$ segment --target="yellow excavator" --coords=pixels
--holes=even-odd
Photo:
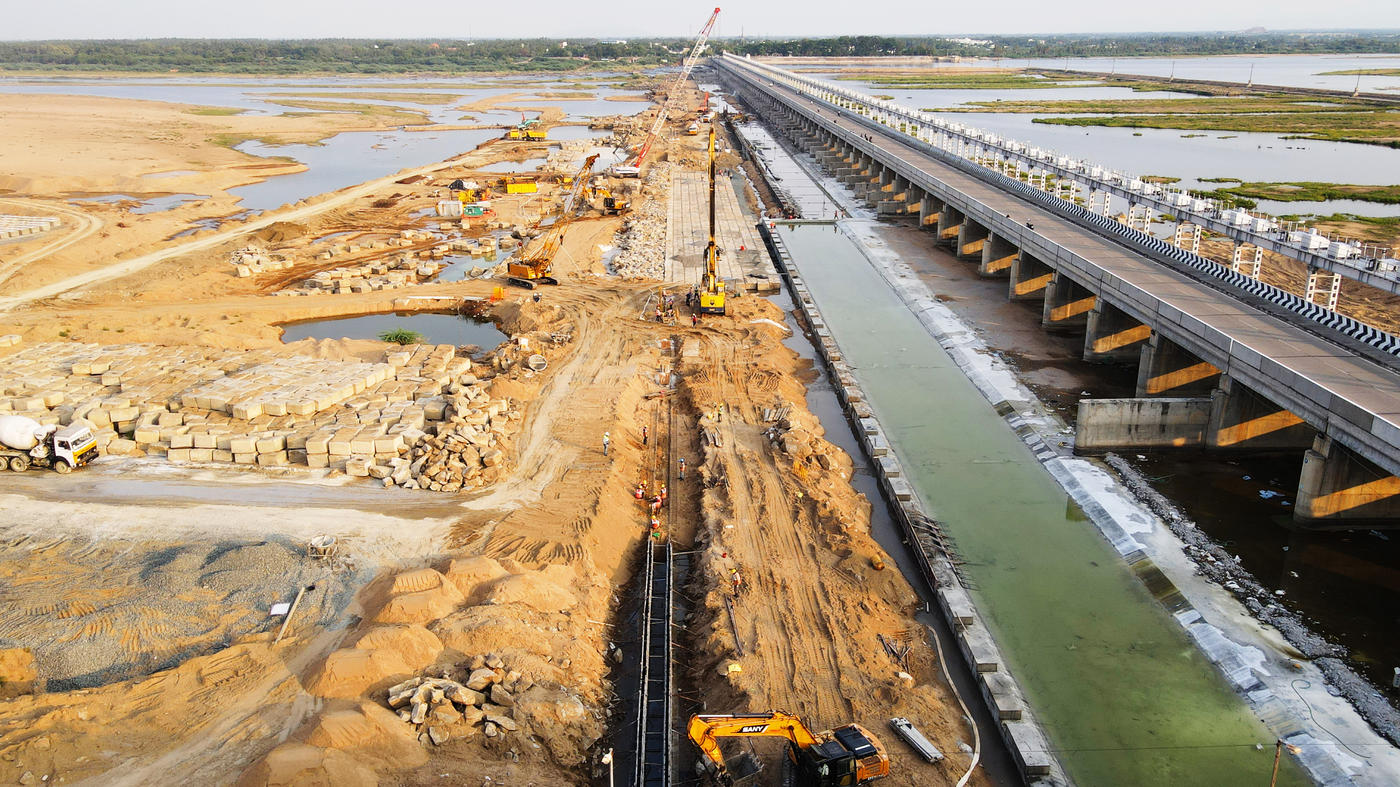
[[[878,739],[858,724],[852,724],[815,734],[796,716],[779,711],[744,715],[693,715],[688,722],[688,735],[705,756],[710,774],[722,785],[734,784],[719,746],[719,739],[729,737],[782,737],[788,741],[788,757],[794,769],[796,787],[855,787],[888,776],[890,772],[888,754]]]
[[[580,195],[598,157],[596,153],[586,158],[579,172],[575,175],[572,188],[565,198],[558,216],[528,252],[523,247],[520,258],[507,262],[508,282],[532,290],[539,284],[558,284],[557,280],[549,276],[552,261],[562,244],[566,228],[576,218],[577,206],[581,204]],[[535,228],[539,229],[544,220],[543,216]]]
[[[699,313],[724,315],[726,311],[726,298],[724,281],[717,276],[721,250],[717,246],[715,237],[716,225],[716,137],[713,123],[710,128],[708,142],[709,168],[709,229],[708,242],[705,252],[705,271],[699,296]]]

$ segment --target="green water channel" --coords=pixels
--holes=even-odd
[[[831,225],[782,226],[782,236],[806,284],[858,378],[920,498],[956,540],[975,586],[974,597],[1070,776],[1079,785],[1267,785],[1274,755],[1273,738],[1122,560],[869,263],[854,242]],[[1307,784],[1302,772],[1291,766],[1279,775],[1279,784]]]

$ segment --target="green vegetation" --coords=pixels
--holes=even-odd
[[[1400,204],[1400,185],[1359,185],[1313,182],[1242,182],[1237,185],[1220,188],[1215,192],[1236,196],[1285,202],[1302,201],[1319,201],[1347,199],[1386,204]]]
[[[276,74],[383,74],[616,70],[621,66],[675,65],[690,46],[690,39],[660,38],[607,41],[596,39],[467,39],[201,40],[191,39],[0,41],[0,71]],[[739,54],[823,57],[846,56],[973,56],[1005,58],[1115,57],[1127,62],[1132,56],[1174,56],[1231,54],[1348,53],[1388,53],[1400,50],[1400,33],[1319,33],[1307,34],[1279,33],[993,36],[978,40],[925,36],[843,36],[823,38],[757,39],[716,39],[717,46]]]
[[[1243,182],[1242,179],[1233,177],[1204,177],[1196,179],[1201,182],[1218,183],[1229,183],[1227,182],[1239,183]]]
[[[953,112],[987,112],[1029,114],[1114,114],[1118,115],[1179,114],[1185,115],[1208,114],[1240,114],[1348,111],[1370,111],[1378,108],[1368,102],[1338,99],[1322,106],[1313,98],[1264,95],[1265,96],[1149,99],[1060,100],[1040,101],[979,101],[957,106],[924,111]]]
[[[1400,69],[1390,68],[1373,68],[1369,69],[1361,69],[1341,70],[1322,72],[1318,75],[1365,75],[1388,76],[1400,76]]]
[[[230,116],[242,113],[244,110],[238,108],[228,107],[195,107],[188,110],[186,113],[203,116]]]
[[[424,337],[420,333],[404,328],[396,328],[381,332],[378,336],[379,340],[381,341],[403,345],[423,343]]]
[[[1166,185],[1179,182],[1181,179],[1177,177],[1152,175],[1145,175],[1140,178],[1143,182]]]
[[[497,72],[562,72],[587,69],[617,69],[621,63],[643,66],[673,64],[681,57],[691,42],[677,39],[606,42],[594,39],[571,40],[564,44],[559,39],[429,40],[227,40],[155,39],[148,40],[0,41],[0,71],[194,73],[259,74],[359,73],[369,74]]]
[[[1400,111],[1390,110],[1368,111],[1324,111],[1253,114],[1144,115],[1036,118],[1033,123],[1073,126],[1092,126],[1273,133],[1288,134],[1297,139],[1350,142],[1400,147]]]
[[[886,88],[927,89],[1031,89],[1081,86],[1077,84],[1066,85],[1056,80],[1009,71],[967,71],[921,72],[897,74],[861,72],[840,74],[836,79],[846,81],[859,81]]]

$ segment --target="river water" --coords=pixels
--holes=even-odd
[[[784,227],[783,237],[822,312],[857,375],[921,499],[959,543],[979,603],[1072,778],[1082,784],[1245,784],[1269,771],[1273,754],[1253,747],[1272,738],[1051,477],[842,232],[832,226]]]
[[[81,95],[167,102],[235,109],[251,114],[279,114],[291,110],[278,101],[307,101],[325,104],[352,103],[394,106],[420,112],[435,125],[505,125],[539,113],[522,111],[523,107],[557,107],[565,113],[564,123],[584,124],[599,115],[636,114],[651,105],[639,95],[602,84],[590,84],[580,90],[566,82],[535,76],[483,77],[465,81],[461,79],[389,78],[245,78],[220,76],[196,78],[0,78],[0,93]],[[261,157],[286,157],[307,165],[306,170],[230,190],[244,211],[264,211],[466,152],[501,134],[500,129],[436,129],[408,126],[381,131],[344,132],[315,144],[271,145],[254,140],[237,145],[239,151]],[[467,112],[460,106],[510,94],[521,94],[505,103],[509,108]],[[550,135],[560,140],[607,134],[568,124]],[[557,90],[579,94],[581,98],[567,99],[536,95]],[[374,94],[403,94],[392,98],[374,98]],[[331,93],[335,95],[278,95]]]
[[[874,95],[894,96],[893,101],[910,108],[944,110],[943,118],[1135,175],[1156,175],[1179,178],[1183,188],[1215,188],[1201,178],[1230,177],[1251,181],[1309,181],[1379,185],[1393,184],[1400,167],[1400,150],[1371,145],[1283,138],[1281,134],[1216,131],[1060,126],[1033,122],[1037,114],[956,111],[975,102],[1058,100],[1144,99],[1192,96],[1166,92],[1135,92],[1128,88],[1102,87],[1027,89],[910,89],[844,79],[839,84]],[[1356,68],[1400,68],[1400,56],[1307,56],[1180,58],[1175,61],[1177,77],[1246,82],[1251,61],[1255,64],[1255,83],[1352,90],[1357,77],[1318,77],[1319,72]],[[1276,214],[1292,214],[1348,212],[1364,216],[1400,216],[1397,206],[1349,200],[1301,203],[1266,203],[1260,208]],[[1109,72],[1115,65],[1110,59],[999,60],[1004,67],[1038,67]],[[1168,77],[1172,67],[1170,59],[1117,59],[1116,71]],[[1362,77],[1362,90],[1400,89],[1400,77]],[[829,80],[836,74],[815,72],[810,75]]]

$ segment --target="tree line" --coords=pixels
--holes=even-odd
[[[677,63],[691,43],[682,39],[570,40],[534,39],[431,40],[357,39],[286,40],[233,40],[179,39],[0,42],[0,69],[14,71],[46,70],[106,70],[144,72],[292,73],[313,72],[380,73],[522,70],[559,71],[624,64],[657,65]],[[1400,51],[1400,33],[1222,33],[1218,34],[1186,34],[995,36],[975,39],[923,36],[845,36],[818,38],[715,39],[710,48],[744,54],[780,56],[948,56],[1014,58],[1172,56],[1230,54],[1386,53]]]

